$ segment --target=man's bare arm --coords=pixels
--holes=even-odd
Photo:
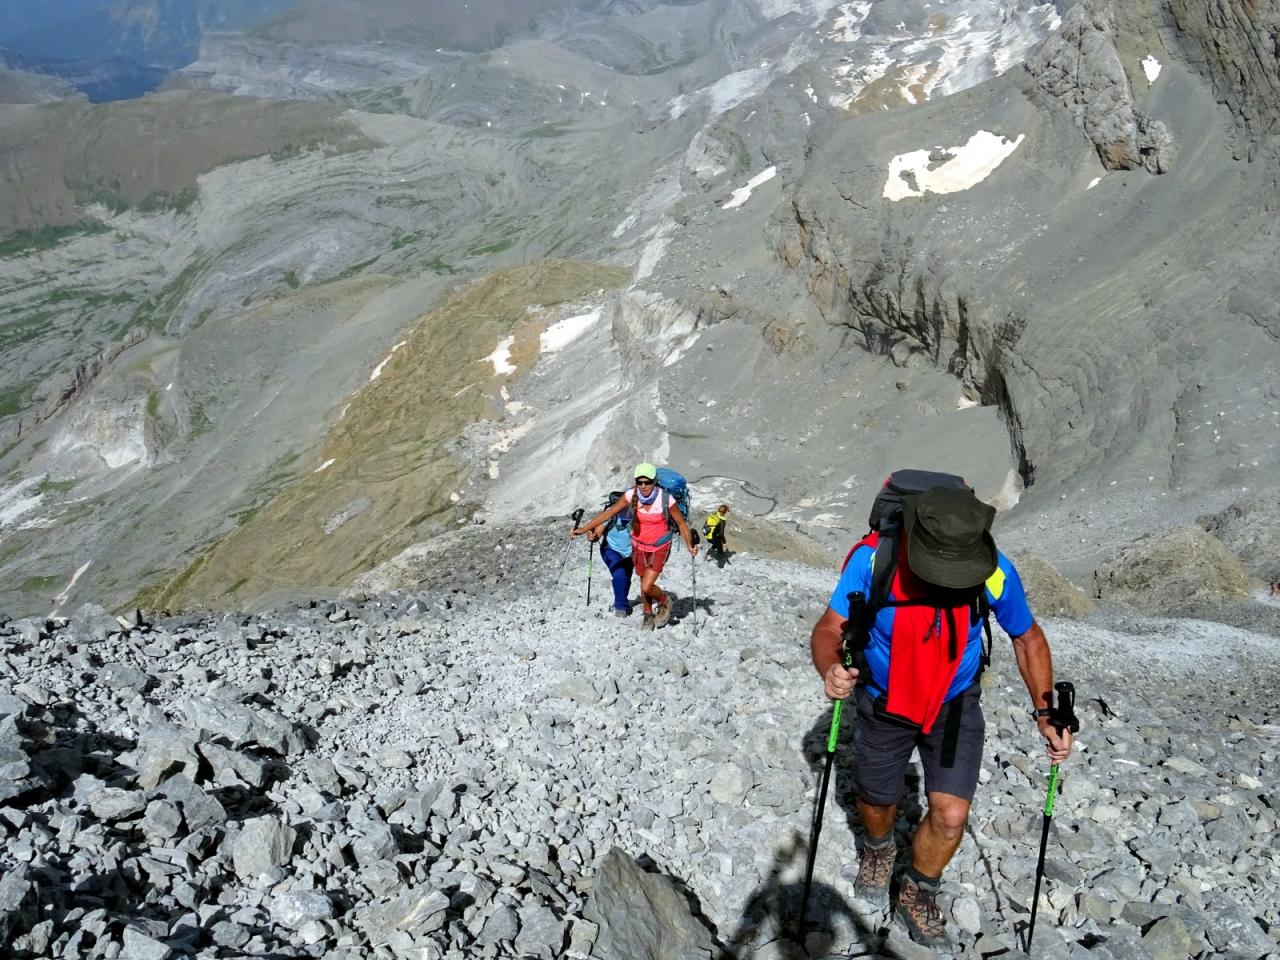
[[[1038,623],[1034,623],[1024,634],[1012,639],[1019,670],[1036,709],[1053,706],[1053,675],[1052,658],[1047,639]],[[1053,763],[1060,763],[1070,755],[1072,744],[1072,735],[1069,730],[1059,731],[1053,726],[1048,717],[1037,717],[1036,724],[1046,741],[1048,755]]]

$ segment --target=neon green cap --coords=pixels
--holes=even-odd
[[[636,478],[641,478],[652,479],[656,477],[656,467],[650,463],[646,462],[638,464],[635,468],[633,475]]]

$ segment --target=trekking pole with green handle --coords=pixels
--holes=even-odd
[[[1031,911],[1027,932],[1025,949],[1029,954],[1037,915],[1039,894],[1044,871],[1049,830],[1053,815],[1056,796],[1062,790],[1058,764],[1052,764],[1050,770],[1048,789],[1043,812],[1042,830]],[[1049,721],[1060,733],[1069,729],[1073,734],[1079,731],[1079,722],[1074,712],[1075,693],[1072,683],[1063,681],[1055,684],[1057,695],[1057,704],[1050,707]]]
[[[825,805],[840,731],[844,700],[835,700],[832,709],[832,717],[827,739],[823,771],[810,834],[805,878],[799,916],[796,931],[796,941],[803,944],[808,902],[811,891],[812,880]],[[850,614],[842,630],[840,654],[842,666],[847,670],[854,665],[853,652],[861,634],[862,617],[855,618],[855,613],[865,610],[865,597],[860,593],[850,593]]]

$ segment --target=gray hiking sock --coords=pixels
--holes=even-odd
[[[940,888],[941,879],[940,875],[935,877],[926,875],[917,870],[912,864],[908,869],[907,873],[916,884],[923,888],[935,891]]]

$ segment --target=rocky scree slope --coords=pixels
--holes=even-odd
[[[726,957],[929,956],[852,894],[856,842],[844,746],[818,860],[813,930],[803,946],[787,940],[799,894],[804,838],[829,718],[807,658],[806,631],[825,602],[832,574],[741,556],[699,572],[696,609],[687,565],[674,562],[667,579],[678,595],[673,625],[638,642],[635,625],[584,605],[580,543],[569,546],[561,528],[523,527],[500,535],[474,528],[417,592],[353,597],[249,616],[120,621],[89,605],[66,621],[5,621],[0,630],[0,866],[0,928],[13,956],[232,957]],[[1047,621],[1061,676],[1075,680],[1084,725],[1057,810],[1035,942],[1040,957],[1265,957],[1280,949],[1276,811],[1268,790],[1280,752],[1274,644],[1245,632],[1200,623],[1105,615],[1085,622]],[[1007,644],[1000,641],[987,687],[988,752],[973,818],[941,897],[959,956],[1018,955],[1013,928],[1027,917],[1046,772]],[[920,814],[908,804],[900,830]]]

